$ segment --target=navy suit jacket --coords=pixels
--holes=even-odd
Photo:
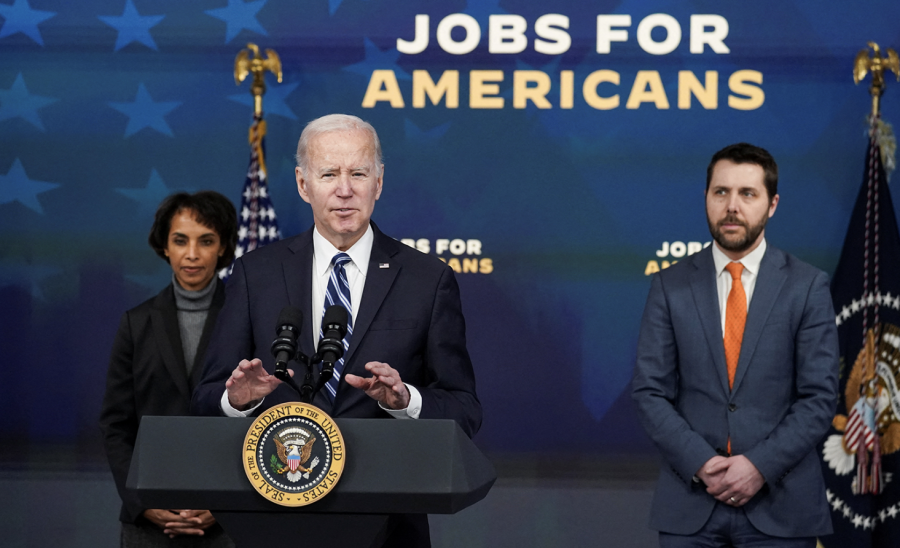
[[[780,537],[815,536],[831,533],[830,516],[816,446],[829,427],[837,401],[839,356],[834,311],[825,273],[769,245],[763,257],[749,309],[733,389],[729,390],[712,249],[707,248],[654,275],[642,321],[633,384],[633,395],[642,423],[664,458],[651,512],[651,527],[668,533],[693,534],[705,524],[717,502],[693,476],[705,462],[724,450],[730,437],[733,454],[744,454],[766,479],[763,488],[743,506],[750,522],[763,533]]]
[[[366,377],[372,376],[363,368],[368,361],[383,361],[398,371],[402,380],[418,389],[422,396],[421,418],[454,419],[471,438],[479,429],[482,417],[481,405],[476,395],[474,372],[466,347],[465,328],[458,286],[452,270],[437,258],[423,254],[383,234],[373,223],[374,240],[362,298],[344,365],[344,372]],[[192,412],[203,415],[221,415],[220,402],[226,381],[241,359],[259,358],[270,373],[274,370],[274,360],[270,350],[281,308],[288,304],[298,307],[306,317],[311,311],[313,243],[311,229],[300,235],[267,245],[238,259],[228,283],[226,303],[220,315],[208,352],[202,380],[193,393]],[[348,386],[342,376],[333,407],[324,411],[335,417],[366,418],[390,418],[364,391]],[[283,383],[266,397],[256,414],[280,403],[299,400],[299,395]],[[298,341],[300,349],[309,356],[314,353],[310,321],[305,317]],[[302,375],[302,367],[294,370]]]

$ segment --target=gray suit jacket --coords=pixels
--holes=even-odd
[[[744,507],[749,520],[757,529],[772,536],[789,537],[830,534],[831,523],[816,446],[826,432],[835,411],[838,386],[838,347],[834,311],[825,273],[769,245],[762,261],[748,315],[733,389],[729,391],[712,250],[706,248],[654,276],[642,320],[632,392],[644,427],[664,456],[651,513],[651,528],[677,534],[694,534],[707,522],[716,501],[693,476],[705,462],[724,450],[730,435],[733,454],[744,454],[762,474],[767,483]]]

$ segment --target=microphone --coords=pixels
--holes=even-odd
[[[272,344],[271,350],[275,358],[275,369],[273,375],[283,381],[287,381],[290,377],[287,368],[287,363],[297,355],[297,342],[303,318],[302,312],[296,307],[287,304],[280,312],[276,326],[276,338]]]
[[[344,352],[343,339],[347,331],[348,317],[347,309],[340,305],[331,305],[325,312],[322,322],[322,328],[323,336],[318,345],[317,356],[321,358],[323,364],[319,384],[327,382],[333,375],[334,364],[342,357]]]

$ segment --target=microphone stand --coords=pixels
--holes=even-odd
[[[300,395],[301,402],[311,404],[315,396],[333,375],[333,365],[327,368],[323,366],[323,369],[314,385],[313,382],[313,366],[322,362],[322,358],[318,354],[308,357],[298,350],[293,360],[304,366],[305,372],[303,384],[299,386],[290,373],[277,371],[272,374],[291,388]]]

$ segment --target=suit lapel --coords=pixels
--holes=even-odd
[[[350,372],[363,376],[368,376],[363,368],[365,364],[356,364],[353,360],[356,350],[360,345],[401,269],[399,262],[392,262],[391,258],[397,253],[396,241],[382,234],[373,222],[374,239],[362,297],[354,325],[353,334],[344,362],[344,373]],[[333,414],[352,406],[355,398],[368,397],[362,390],[349,389],[342,379],[335,401]],[[383,268],[384,263],[389,266]]]
[[[356,350],[369,328],[377,312],[381,306],[401,267],[400,263],[391,263],[390,259],[396,252],[396,246],[395,241],[383,235],[373,224],[375,235],[364,287],[362,299],[353,331],[353,335],[345,359],[345,364],[351,360]],[[389,265],[385,268],[381,268],[383,264]]]
[[[217,277],[213,283],[216,283],[216,287],[211,305],[206,318],[189,380],[189,387],[192,392],[195,387],[202,377],[205,354],[218,315],[224,304],[225,297],[224,284]]]
[[[191,396],[187,375],[175,304],[174,290],[170,285],[154,299],[151,316],[153,335],[164,364],[171,378],[184,397],[190,400]]]
[[[305,319],[301,328],[299,338],[299,348],[305,355],[310,356],[316,352],[313,346],[312,319],[307,315],[315,312],[311,304],[312,286],[312,270],[313,254],[312,229],[296,237],[289,247],[292,253],[283,263],[284,280],[290,304],[300,309]]]
[[[691,285],[694,301],[699,314],[701,326],[706,339],[716,372],[723,390],[727,394],[729,390],[727,369],[725,360],[722,328],[716,281],[716,272],[711,249],[707,249],[695,255],[694,265],[695,269],[691,277]]]
[[[786,262],[783,252],[769,245],[760,264],[760,268],[748,311],[738,364],[735,377],[734,390],[736,392],[750,365],[764,326],[774,306],[776,300],[787,278],[787,273],[784,268]]]

